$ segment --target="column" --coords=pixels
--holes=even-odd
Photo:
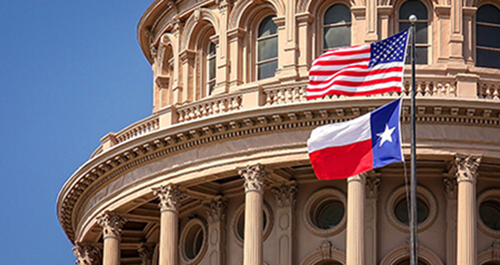
[[[166,186],[161,186],[158,188],[153,188],[153,192],[160,200],[159,206],[161,214],[160,221],[159,255],[159,265],[177,265],[178,247],[178,214],[179,202],[182,196],[177,185],[170,184]]]
[[[278,245],[277,250],[277,265],[287,265],[294,264],[293,259],[293,237],[292,232],[294,229],[295,206],[297,186],[294,180],[289,183],[285,183],[278,187],[273,187],[271,190],[275,195],[277,203],[276,213],[277,221],[278,221],[277,230]]]
[[[364,174],[360,174],[347,179],[348,184],[347,203],[347,227],[346,250],[346,265],[363,265],[365,257],[364,254],[364,246],[365,242],[364,237],[364,216],[365,182],[366,178]]]
[[[456,254],[457,232],[457,185],[456,180],[453,174],[447,173],[443,176],[443,181],[445,193],[446,201],[446,264],[452,265],[456,264]]]
[[[456,176],[458,185],[457,238],[457,264],[464,265],[472,265],[476,264],[476,184],[477,170],[481,160],[481,157],[475,157],[458,154],[455,157]]]
[[[75,263],[75,264],[80,265],[96,265],[100,264],[100,260],[101,256],[100,250],[96,247],[92,246],[83,245],[79,243],[76,243],[74,249],[73,247],[74,254],[77,259]]]
[[[219,3],[220,24],[219,27],[219,39],[217,53],[217,72],[216,77],[217,79],[214,94],[224,93],[229,91],[229,85],[230,61],[229,52],[228,31],[229,13],[233,5],[231,0],[220,0]]]
[[[204,206],[208,214],[208,248],[207,252],[209,256],[209,265],[226,265],[225,248],[225,237],[226,233],[225,229],[227,208],[227,201],[224,197],[220,196],[216,196],[216,197],[205,203]]]
[[[371,265],[377,264],[377,210],[377,201],[379,193],[379,188],[381,179],[379,174],[374,174],[366,177],[366,190],[365,213],[365,263]]]
[[[121,234],[123,226],[126,222],[126,219],[120,216],[115,212],[105,212],[102,216],[97,219],[97,223],[102,227],[104,246],[103,244],[103,265],[120,265],[120,255],[121,257],[120,248]]]
[[[263,265],[263,215],[263,199],[264,187],[263,183],[265,176],[265,172],[262,165],[255,165],[239,170],[238,174],[245,179],[244,185],[245,191],[245,219],[244,242],[244,252],[243,265]]]

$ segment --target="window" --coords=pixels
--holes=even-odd
[[[477,11],[476,16],[476,65],[484,67],[500,68],[500,10],[491,4],[481,6]]]
[[[350,10],[346,5],[340,4],[336,4],[327,9],[325,13],[323,21],[323,52],[329,49],[341,47],[350,46],[351,44],[351,14]]]
[[[334,235],[338,233],[344,229],[346,220],[346,215],[345,211],[346,199],[344,194],[339,190],[332,188],[325,188],[316,192],[309,197],[306,202],[304,214],[304,218],[307,229],[313,234],[326,237]]]
[[[428,64],[428,56],[430,45],[429,46],[428,23],[429,25],[428,12],[426,6],[418,0],[409,0],[402,4],[399,10],[399,32],[410,28],[411,22],[410,24],[409,18],[412,14],[416,15],[418,20],[415,24],[416,30],[415,60],[416,64]],[[411,57],[407,55],[407,62],[405,63],[410,63]]]
[[[210,43],[207,56],[207,79],[206,77],[207,83],[207,95],[211,95],[215,86],[216,82],[216,45],[212,42],[210,42]]]
[[[409,219],[408,202],[405,197],[400,200],[400,201],[396,203],[396,205],[394,209],[394,213],[397,219],[397,220],[406,225],[409,225]],[[423,222],[428,218],[429,214],[429,208],[423,200],[419,198],[417,198],[417,224],[421,224]]]
[[[195,264],[199,262],[203,256],[206,251],[207,247],[207,229],[204,220],[199,218],[195,218],[188,221],[185,225],[181,232],[180,241],[180,251],[182,259],[184,260],[186,264]]]
[[[274,76],[278,65],[278,44],[277,27],[273,20],[274,14],[263,19],[258,28],[257,49],[257,79],[259,80],[267,78]]]

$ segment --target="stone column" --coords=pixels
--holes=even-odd
[[[457,242],[457,264],[464,265],[472,265],[476,264],[476,186],[477,170],[481,160],[481,157],[475,157],[456,154],[455,159],[456,175],[458,187]]]
[[[347,203],[347,227],[346,250],[346,265],[363,265],[365,261],[364,248],[365,241],[364,234],[364,225],[365,183],[366,177],[364,174],[360,174],[347,179],[348,184]]]
[[[294,247],[292,231],[294,230],[295,205],[297,189],[295,181],[284,184],[278,187],[273,187],[272,190],[276,197],[277,205],[276,214],[278,223],[277,230],[278,245],[276,253],[277,255],[277,265],[285,265],[294,264],[293,259],[293,245]]]
[[[102,216],[97,219],[98,224],[102,227],[104,244],[103,245],[103,265],[119,265],[121,256],[120,249],[121,234],[123,226],[126,222],[126,219],[120,216],[115,212],[105,212]]]
[[[208,202],[204,204],[204,208],[205,208],[208,214],[208,244],[209,265],[226,265],[225,248],[225,236],[226,232],[225,230],[227,207],[227,202],[225,198],[221,196],[217,196]]]
[[[97,247],[91,246],[83,245],[79,243],[76,243],[74,249],[73,247],[74,254],[77,259],[75,263],[75,264],[80,265],[100,265],[101,254],[99,249]]]
[[[159,197],[160,201],[159,205],[161,213],[160,222],[159,254],[159,265],[177,265],[178,257],[178,214],[179,202],[181,198],[181,193],[179,190],[177,185],[169,184],[170,185],[153,188],[153,192],[155,196]]]
[[[245,189],[245,219],[244,242],[244,252],[243,265],[263,265],[263,199],[264,187],[263,183],[265,176],[265,172],[262,165],[255,165],[239,170],[238,174],[245,179],[244,185]]]
[[[379,193],[379,188],[381,179],[379,175],[373,173],[373,176],[366,177],[366,190],[365,213],[365,263],[371,265],[377,264],[377,210],[377,201]]]

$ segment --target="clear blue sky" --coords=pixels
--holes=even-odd
[[[56,199],[59,191],[69,177],[91,154],[99,144],[99,139],[110,131],[118,131],[126,126],[151,114],[152,106],[152,75],[150,66],[145,59],[137,43],[136,29],[139,18],[153,0],[87,0],[83,1],[53,0],[0,0],[0,265],[38,264],[43,265],[74,264],[75,260],[69,242],[58,221],[56,211]]]

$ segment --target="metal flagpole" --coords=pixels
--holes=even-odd
[[[410,265],[418,265],[417,240],[417,210],[416,203],[417,205],[416,190],[417,185],[416,172],[416,124],[415,120],[416,114],[416,104],[415,99],[416,95],[415,82],[415,49],[416,37],[415,22],[417,21],[417,17],[412,14],[409,18],[411,25],[411,34],[412,38],[411,49],[411,178],[410,201],[410,234],[411,240],[410,245],[411,249],[410,256]]]

